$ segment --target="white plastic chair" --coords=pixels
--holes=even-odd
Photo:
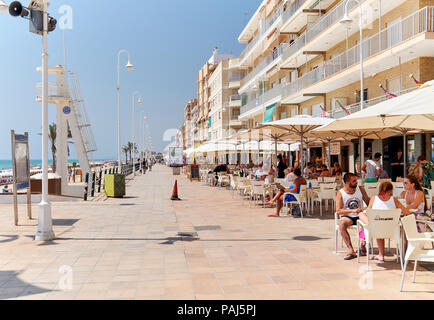
[[[258,198],[262,198],[265,205],[265,189],[264,185],[265,185],[263,181],[255,181],[251,183],[251,189],[249,195],[249,207],[251,207],[251,202],[253,199],[256,203],[258,200]]]
[[[404,190],[404,187],[402,182],[392,182],[394,188],[393,189],[393,195],[394,197],[399,199],[401,195],[401,194]]]
[[[403,226],[407,239],[408,243],[407,251],[406,251],[404,267],[403,267],[400,287],[400,291],[402,292],[405,276],[405,272],[409,261],[411,260],[415,261],[413,274],[412,281],[414,284],[416,275],[417,263],[420,261],[430,262],[434,262],[434,249],[425,249],[424,247],[427,242],[434,243],[434,233],[419,233],[417,230],[416,219],[413,214],[406,217],[400,219]]]
[[[326,202],[326,209],[328,212],[328,203],[331,199],[333,201],[332,208],[335,209],[336,195],[336,191],[337,183],[324,183],[319,185],[320,186],[320,190],[319,191],[315,190],[312,191],[312,197],[313,207],[315,203],[315,202],[319,202],[320,206],[320,216],[322,216],[322,201],[325,200]]]
[[[369,223],[365,224],[359,219],[357,222],[358,232],[361,230],[360,227],[364,229],[366,245],[367,269],[369,272],[369,251],[371,240],[372,238],[381,239],[394,239],[397,245],[397,262],[399,262],[398,255],[400,259],[402,268],[403,263],[401,251],[401,243],[399,219],[401,214],[401,209],[387,210],[383,210],[367,209],[366,213],[368,217]],[[360,238],[358,238],[358,246],[360,249]],[[360,255],[359,257],[360,250],[358,250],[358,263]]]
[[[340,217],[336,210],[335,213],[335,249],[334,253],[337,254],[339,253],[337,247],[338,247],[338,243],[340,231],[339,226],[340,221]],[[352,225],[346,230],[352,230],[356,231],[358,229],[356,225]],[[341,238],[341,248],[343,245],[343,238]]]
[[[371,183],[367,183],[365,182],[363,187],[364,187],[367,194],[370,199],[372,197],[378,195],[378,186],[379,186],[378,182]]]
[[[323,182],[326,183],[332,183],[336,182],[336,177],[323,177]]]
[[[309,208],[309,203],[307,197],[307,185],[301,185],[300,188],[300,193],[296,194],[297,193],[291,193],[289,192],[284,194],[284,199],[283,204],[286,210],[286,211],[288,215],[288,204],[298,204],[300,208],[301,216],[303,219],[303,210],[307,209],[306,210],[306,213]],[[286,194],[287,195],[293,195],[296,200],[294,201],[285,201]]]

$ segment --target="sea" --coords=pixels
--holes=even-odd
[[[8,170],[12,169],[12,160],[0,160],[0,170]],[[30,160],[30,168],[37,167],[42,167],[42,160]],[[67,161],[71,164],[74,162],[76,162],[78,166],[79,165],[79,161],[74,159],[71,159]],[[103,162],[108,160],[102,159],[96,159],[93,161],[98,162]],[[53,165],[52,164],[52,160],[49,160],[48,163],[49,166]]]

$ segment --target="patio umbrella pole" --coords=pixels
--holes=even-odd
[[[330,171],[331,172],[332,165],[331,162],[331,141],[332,140],[328,139],[328,159]]]
[[[304,150],[303,137],[303,133],[301,133],[301,152],[300,161],[301,173],[303,177],[303,173],[304,165],[303,167],[304,161]]]
[[[277,148],[277,137],[274,138],[275,142],[275,158],[276,156],[275,162],[276,160],[275,169],[275,177],[277,180],[278,176],[277,163],[277,158],[278,154],[276,153],[278,153]]]
[[[361,171],[362,173],[361,167],[362,169],[362,143],[361,139],[362,139],[360,135],[359,137],[359,163],[360,169],[358,170],[360,170],[359,174],[360,172],[360,177],[362,180],[362,186],[363,184],[362,174]]]
[[[403,137],[404,141],[403,145],[404,145],[403,151],[404,157],[404,172],[403,174],[405,178],[406,174],[407,160],[407,131],[404,131],[404,133]]]

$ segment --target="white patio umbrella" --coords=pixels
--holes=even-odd
[[[301,145],[301,170],[303,174],[303,166],[304,160],[303,151],[304,139],[309,138],[309,134],[315,129],[324,125],[332,123],[335,119],[326,118],[314,117],[307,115],[301,115],[285,119],[263,124],[259,128],[262,130],[270,132],[271,135],[277,136],[281,136],[287,139],[300,141]]]
[[[404,168],[406,168],[407,161],[406,140],[407,134],[411,132],[425,132],[434,131],[434,80],[426,83],[418,89],[409,93],[390,99],[345,117],[314,131],[318,134],[333,134],[340,135],[345,134],[362,137],[376,137],[376,139],[382,139],[398,135],[403,135],[404,141]]]

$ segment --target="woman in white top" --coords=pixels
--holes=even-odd
[[[399,200],[393,196],[393,184],[389,182],[383,182],[379,189],[379,195],[372,197],[369,204],[368,208],[379,210],[392,210],[397,208],[401,209],[403,214],[407,215],[409,214],[409,210],[403,206]],[[384,239],[377,239],[377,243],[379,250],[379,254],[372,259],[382,263],[384,262]],[[368,220],[366,213],[360,213],[366,218],[363,220]]]
[[[292,183],[297,179],[297,176],[293,173],[294,169],[291,167],[285,170],[286,175],[287,174],[284,180],[284,182],[285,186],[289,186]]]
[[[406,200],[407,209],[411,209],[415,210],[414,215],[415,213],[416,218],[424,216],[426,205],[426,200],[424,191],[417,177],[410,175],[404,179],[404,190],[401,194],[401,198]],[[420,226],[418,222],[417,226],[420,233],[421,231]]]

